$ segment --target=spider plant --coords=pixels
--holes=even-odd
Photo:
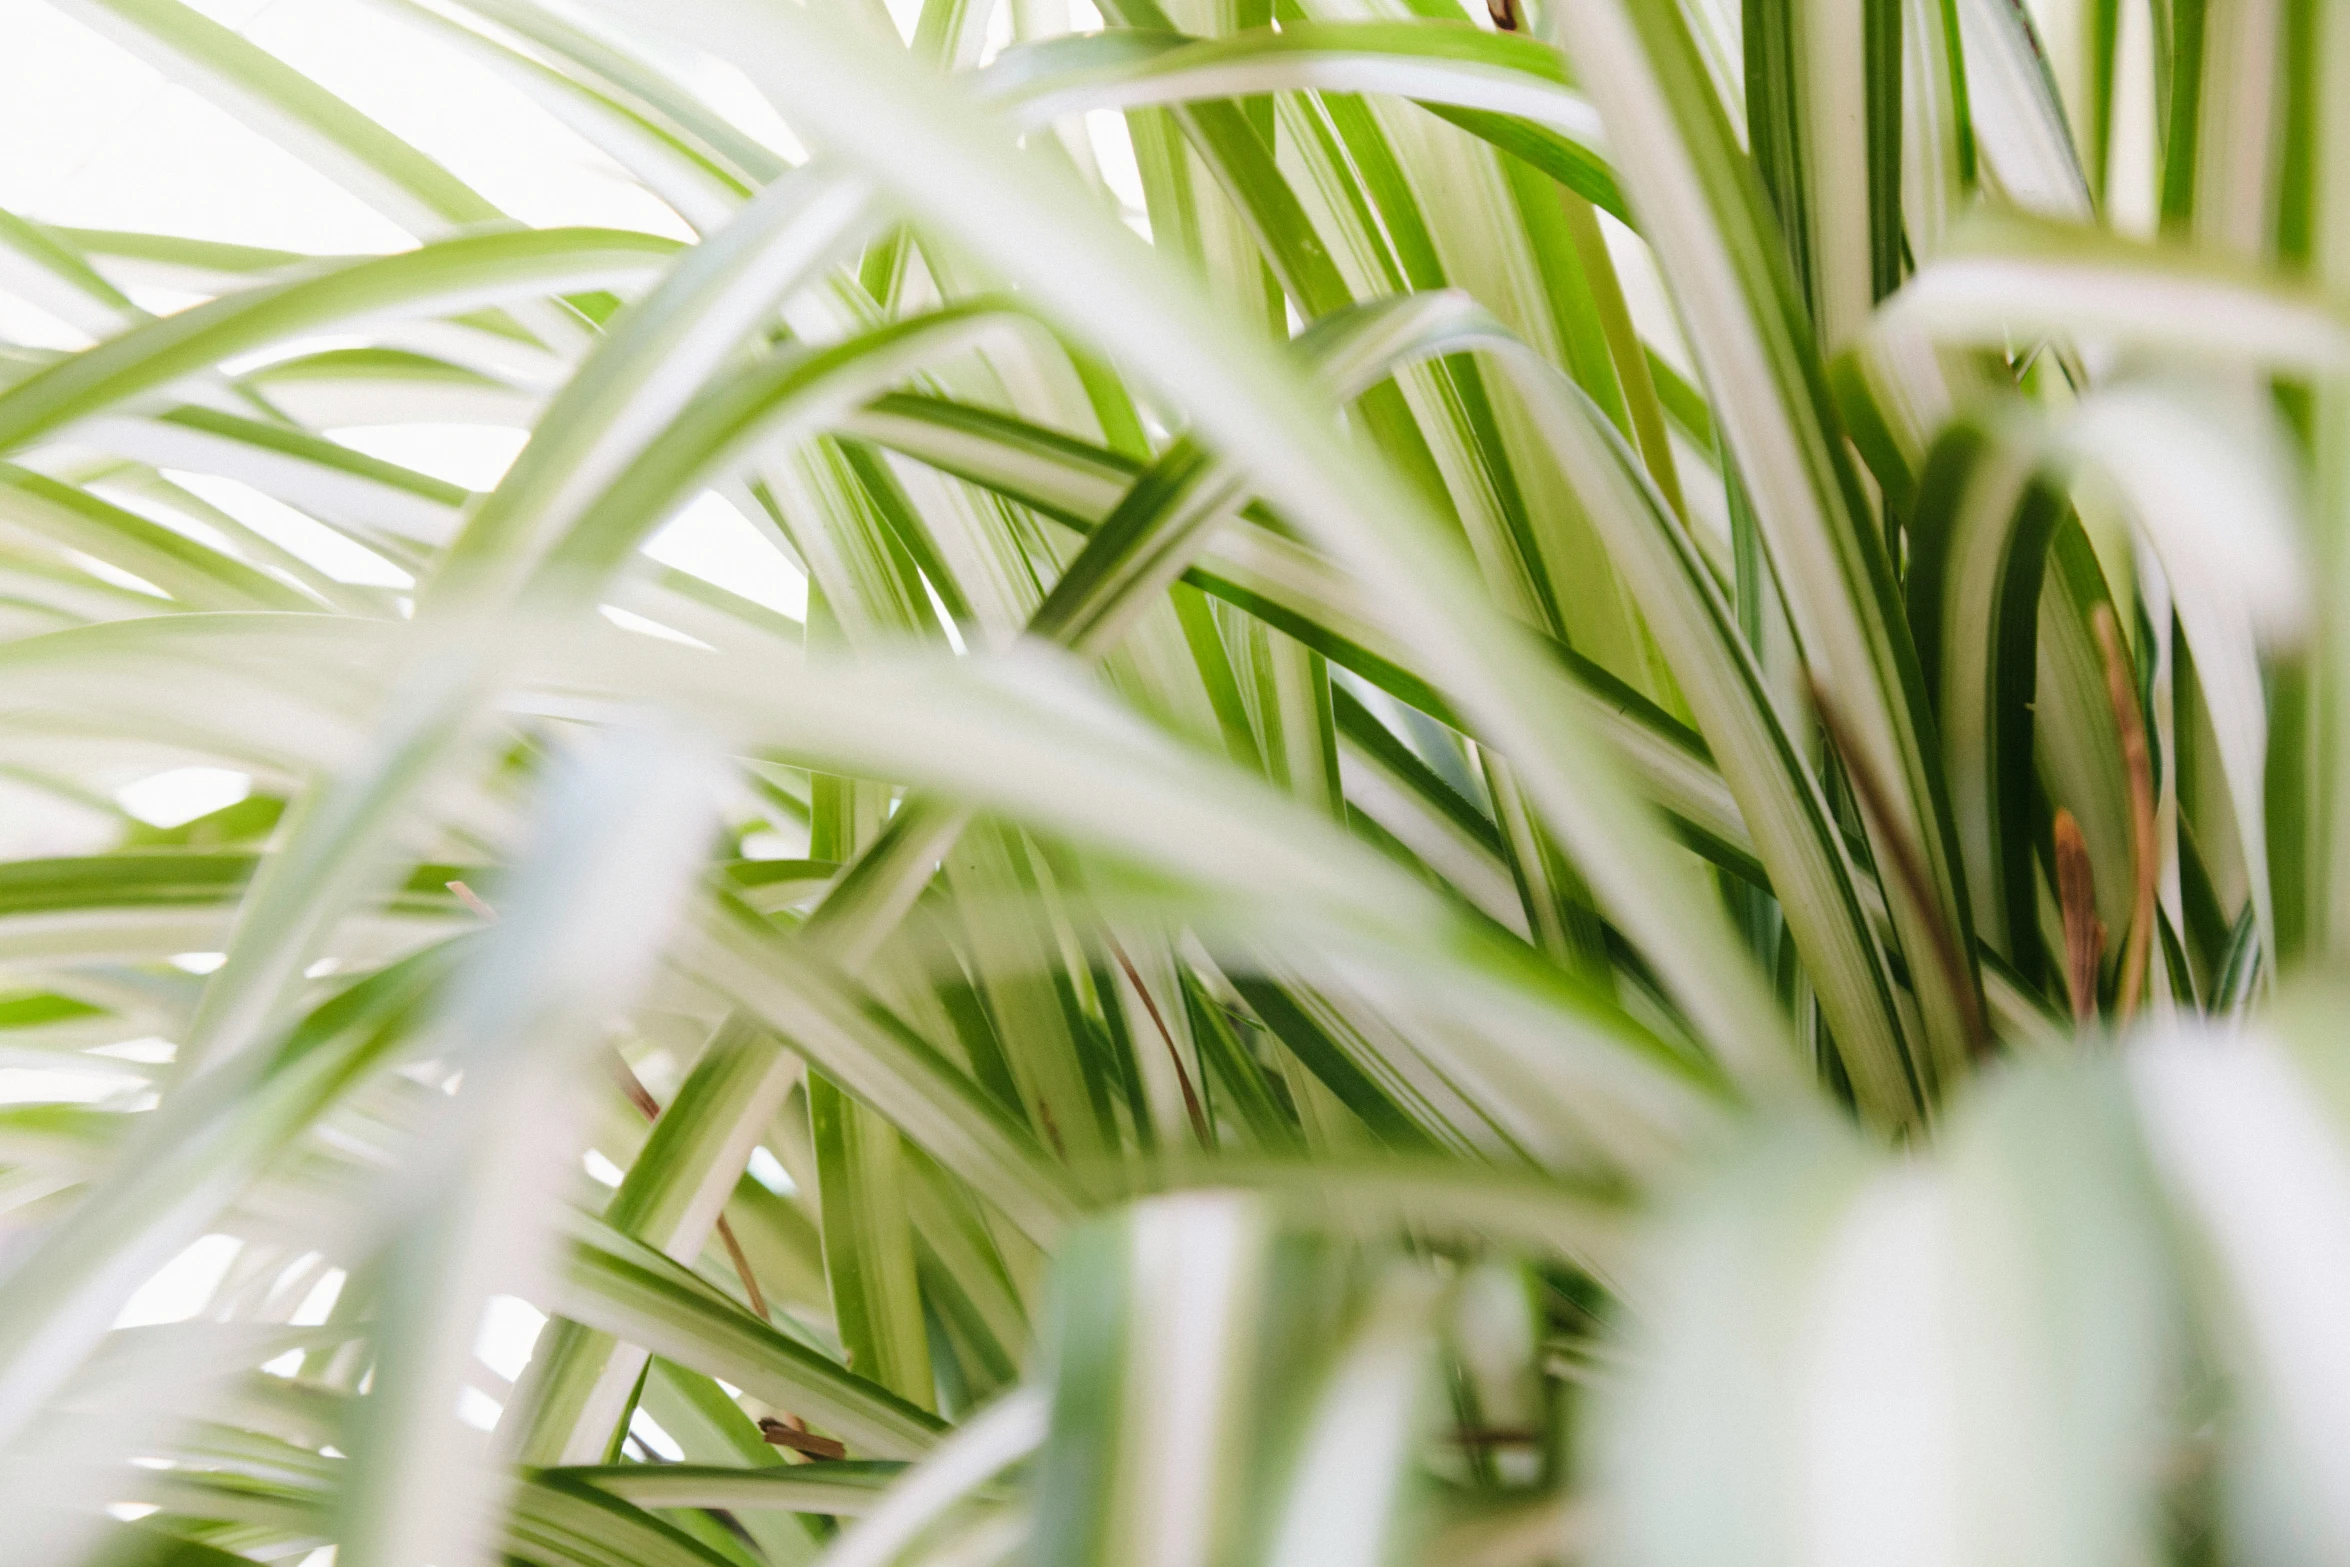
[[[2350,10],[2300,0],[1268,0],[372,0],[365,14],[535,101],[664,217],[644,229],[530,226],[267,44],[177,0],[58,0],[59,8],[325,176],[414,240],[387,254],[317,255],[0,214],[0,286],[56,328],[0,349],[0,767],[17,818],[77,822],[1,864],[0,1495],[11,1563],[381,1567],[1389,1567],[2321,1563],[2350,1555],[2350,1139],[2335,961],[2350,941],[2342,522],[2350,503]],[[479,492],[384,457],[367,432],[415,424],[527,431],[513,466]],[[721,519],[804,604],[661,549],[680,516]],[[166,826],[134,813],[142,787],[227,777],[243,798]]]

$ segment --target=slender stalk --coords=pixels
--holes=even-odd
[[[1207,1150],[1213,1147],[1212,1133],[1200,1100],[1196,1093],[1179,1049],[1156,1003],[1131,960],[1115,937],[1109,937],[1108,944],[1115,959],[1140,998],[1168,1053],[1176,1072],[1190,1123],[1200,1147]]]

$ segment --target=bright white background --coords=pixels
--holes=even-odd
[[[322,176],[47,0],[0,0],[0,206],[29,219],[66,226],[136,230],[327,255],[407,249],[415,239]],[[601,225],[693,239],[676,214],[633,184],[617,166],[475,57],[389,6],[358,0],[190,0],[196,9],[240,31],[439,161],[512,217],[533,225]],[[799,571],[715,494],[687,506],[647,547],[647,554],[798,618],[805,604]],[[379,426],[331,432],[351,446],[478,490],[493,487],[520,447],[524,432],[487,425]],[[237,1286],[238,1242],[216,1234],[198,1242],[139,1290],[120,1316],[121,1326],[205,1316]],[[12,788],[0,803],[0,859],[106,848],[114,827]],[[94,1053],[88,1070],[0,1069],[0,1103],[107,1098],[126,1088],[116,1062],[168,1061],[170,1042],[144,1039]],[[129,783],[117,798],[133,817],[170,826],[242,799],[249,780],[220,768],[181,768]],[[500,1300],[486,1317],[479,1345],[482,1374],[461,1412],[485,1425],[527,1358],[542,1318],[521,1301]],[[212,480],[204,494],[334,576],[366,580],[372,567],[255,493]],[[747,132],[796,157],[791,135],[739,74],[716,61],[679,54],[666,63]],[[31,346],[74,350],[91,339],[0,285],[0,337]],[[313,1258],[274,1275],[297,1324],[324,1320],[342,1278]],[[159,313],[185,307],[194,297],[133,287],[137,303]],[[789,1179],[763,1148],[753,1172],[778,1188]],[[189,952],[174,961],[190,973],[209,972],[220,955]],[[591,1153],[587,1173],[609,1185],[620,1177],[610,1161]],[[667,1440],[646,1420],[637,1434],[659,1449]]]

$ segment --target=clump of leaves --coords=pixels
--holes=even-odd
[[[14,1561],[371,1566],[1312,1567],[2310,1561],[2350,1551],[2337,1436],[2350,1422],[2350,1105],[2329,972],[2346,939],[2339,635],[2350,29],[2332,6],[1651,0],[980,3],[381,0],[393,22],[518,84],[690,234],[527,226],[255,40],[176,0],[74,0],[64,8],[340,183],[417,242],[390,255],[315,256],[0,215],[0,282],[83,346],[12,345],[0,394],[0,765],[20,810],[79,813],[85,853],[0,863],[0,1036],[20,1085],[0,1115],[0,1478]],[[367,429],[424,423],[527,430],[519,459],[483,494],[365,452]],[[656,545],[681,515],[730,525],[800,604]],[[246,792],[184,821],[125,815],[116,791],[195,767]]]

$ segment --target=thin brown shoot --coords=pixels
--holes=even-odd
[[[725,1214],[721,1211],[716,1220],[716,1231],[744,1288],[747,1302],[754,1313],[763,1321],[770,1319],[770,1313],[754,1271]],[[645,1087],[623,1055],[616,1048],[608,1051],[608,1063],[615,1079],[629,1101],[650,1122],[658,1120],[661,1106]]]
[[[2132,831],[2134,887],[2131,919],[2124,944],[2116,1000],[2116,1025],[2125,1027],[2133,1016],[2145,985],[2153,934],[2159,865],[2154,788],[2149,749],[2133,678],[2133,665],[2110,606],[2100,604],[2091,619],[2103,658],[2109,699],[2113,709],[2128,778]]]
[[[609,1053],[607,1065],[615,1082],[633,1106],[649,1121],[657,1120],[660,1113],[659,1103],[644,1086],[624,1057],[615,1049]]]
[[[2086,1023],[2097,1011],[2097,983],[2106,934],[2096,912],[2092,863],[2079,824],[2069,810],[2057,809],[2053,830],[2056,879],[2065,939],[2067,986],[2075,1022]]]
[[[1151,994],[1127,954],[1114,937],[1107,937],[1113,955],[1140,998],[1164,1043],[1175,1068],[1188,1116],[1201,1149],[1212,1149],[1212,1135],[1201,1102],[1196,1094],[1180,1051]]]
[[[762,1321],[769,1320],[769,1311],[754,1270],[723,1212],[716,1219],[716,1230],[743,1286],[749,1306]],[[608,1051],[608,1062],[614,1078],[633,1106],[650,1122],[659,1119],[660,1105],[642,1083],[623,1055],[616,1048]],[[451,880],[444,885],[464,906],[488,923],[497,921],[496,911],[469,888],[462,880]]]
[[[725,1214],[721,1213],[716,1218],[716,1232],[745,1290],[747,1304],[761,1320],[769,1320],[770,1313],[750,1262]]]
[[[1875,773],[1841,715],[1814,676],[1806,674],[1811,700],[1832,745],[1841,758],[1855,795],[1906,896],[1921,913],[1934,959],[1959,1007],[1961,1024],[1970,1056],[1980,1059],[1988,1054],[1992,1043],[1976,992],[1974,978],[1959,941],[1946,919],[1916,845],[1907,836],[1881,779]]]

